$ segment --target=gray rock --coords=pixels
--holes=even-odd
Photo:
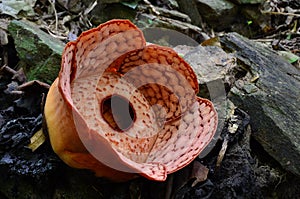
[[[253,136],[264,148],[269,154],[281,164],[283,168],[299,176],[300,176],[300,136],[299,132],[300,128],[300,79],[299,81],[300,72],[292,65],[285,61],[273,51],[259,44],[249,40],[235,33],[224,34],[221,40],[222,45],[227,49],[233,51],[238,60],[239,66],[244,71],[240,73],[241,78],[235,82],[235,86],[231,90],[228,97],[238,106],[249,113],[252,122],[252,126],[254,131]]]
[[[199,26],[201,26],[202,22],[201,17],[201,15],[200,15],[195,2],[194,1],[178,0],[176,1],[178,2],[180,11],[181,11],[188,15],[191,19],[193,24]]]
[[[136,19],[136,23],[138,27],[142,29],[155,28],[162,28],[180,32],[192,38],[203,41],[204,40],[208,38],[208,37],[200,28],[189,23],[183,22],[179,20],[174,19],[163,16],[156,16],[151,14],[141,13],[137,15]],[[164,35],[157,35],[158,37]],[[177,45],[173,45],[172,47],[176,46]],[[147,37],[146,35],[146,39],[148,39]],[[179,45],[181,44],[176,44]]]
[[[102,3],[98,3],[89,14],[92,23],[98,25],[112,19],[128,19],[132,21],[133,21],[136,15],[136,10],[128,6],[124,5],[120,3],[116,3],[108,4],[110,3],[105,4],[101,2]]]
[[[234,4],[229,1],[225,0],[195,0],[199,12],[208,24],[217,30],[223,30],[228,27],[237,19],[238,15],[238,7]]]
[[[10,34],[13,38],[18,55],[21,61],[25,65],[24,69],[27,77],[30,80],[36,79],[50,84],[57,76],[60,69],[61,57],[62,52],[65,44],[58,40],[50,36],[38,28],[35,24],[25,20],[13,20],[9,25],[8,29]]]
[[[228,54],[220,48],[216,46],[198,46],[193,50],[187,53],[184,57],[189,63],[193,68],[196,73],[199,83],[201,84],[221,79],[225,80],[226,77],[226,83],[229,83],[228,77],[230,76],[228,74],[230,70],[232,70],[235,65],[235,59],[232,54]]]

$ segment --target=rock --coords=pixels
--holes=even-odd
[[[103,4],[102,2],[100,3],[98,3],[95,7],[89,14],[89,15],[91,18],[91,22],[96,25],[98,25],[112,19],[125,19],[134,20],[136,13],[135,9],[133,9],[120,3]]]
[[[155,28],[162,28],[180,32],[192,38],[198,42],[200,42],[208,38],[206,34],[202,32],[200,28],[196,26],[189,23],[183,22],[179,20],[174,19],[163,16],[156,16],[151,14],[141,13],[137,15],[136,19],[136,23],[138,27],[142,29]],[[162,37],[165,35],[158,35],[156,36]],[[179,42],[177,45],[180,45],[180,40]],[[148,39],[147,36],[146,39]]]
[[[235,65],[235,59],[233,55],[227,53],[220,48],[216,46],[197,46],[196,48],[187,53],[184,57],[187,62],[192,66],[198,78],[199,83],[202,84],[220,79],[223,79],[228,78],[228,71],[232,70]],[[231,84],[228,79],[225,80],[226,84]]]
[[[253,29],[253,33],[252,34],[257,32],[259,30],[267,30],[271,28],[269,27],[272,27],[271,21],[271,16],[269,15],[262,14],[262,13],[257,11],[261,8],[258,7],[261,5],[257,4],[259,5],[245,5],[241,6],[241,13],[246,17],[248,22],[250,22],[252,23],[248,25],[248,30],[244,29],[244,31],[249,32],[249,30],[250,26],[252,31]],[[252,26],[256,26],[257,28],[257,30],[254,29],[256,28]],[[246,34],[241,34],[244,35],[248,35]]]
[[[199,12],[206,22],[216,30],[223,30],[229,27],[233,22],[237,20],[237,16],[239,19],[238,8],[235,4],[234,4],[229,1],[225,0],[197,0],[195,1]]]
[[[16,16],[22,12],[23,12],[23,16],[26,15],[27,17],[31,17],[35,15],[35,13],[33,7],[35,3],[35,1],[11,1],[7,0],[1,2],[0,7],[1,14],[6,14],[11,16],[15,18],[18,18],[18,16]]]
[[[61,57],[62,52],[65,44],[58,40],[50,36],[41,30],[34,24],[28,21],[24,20],[12,20],[8,28],[9,33],[13,37],[16,49],[21,62],[24,62],[26,65],[24,69],[27,76],[29,80],[36,79],[50,84],[57,76],[60,69]]]
[[[178,0],[176,1],[178,2],[180,11],[181,11],[188,15],[191,19],[193,24],[199,26],[201,26],[202,22],[201,17],[199,13],[196,5],[194,1]]]
[[[237,32],[247,37],[252,37],[262,32],[262,30],[266,30],[270,27],[269,24],[269,20],[270,16],[263,15],[259,10],[260,4],[240,4],[239,2],[227,0],[196,0],[196,10],[189,5],[184,5],[181,9],[185,8],[184,12],[188,14],[192,20],[192,22],[201,27],[204,25],[201,19],[201,16],[207,25],[217,31]],[[200,24],[195,23],[193,16],[198,20]]]
[[[238,60],[241,71],[239,75],[241,77],[235,83],[228,96],[233,102],[237,106],[248,112],[251,118],[252,127],[254,131],[253,136],[273,158],[279,162],[283,168],[300,177],[300,137],[299,133],[300,125],[300,83],[299,79],[300,73],[294,66],[285,61],[273,51],[265,47],[247,39],[236,33],[229,33],[221,37],[221,43],[227,49],[232,51]]]
[[[155,6],[152,6],[152,8],[148,5],[138,5],[138,9],[139,11],[155,9],[158,12],[165,17],[167,17],[185,22],[191,23],[191,20],[189,16],[180,12],[179,12],[175,10],[171,10]]]

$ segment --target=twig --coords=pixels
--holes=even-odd
[[[265,11],[261,10],[261,13],[266,14],[276,15],[280,15],[291,16],[300,17],[300,14],[290,13],[279,12],[269,11]]]
[[[252,41],[259,42],[271,42],[275,39],[269,38],[260,38],[258,39],[251,39]]]
[[[57,34],[58,30],[58,17],[57,12],[55,6],[55,0],[48,0],[52,7],[54,12],[55,18],[55,31]]]
[[[97,0],[95,0],[94,3],[93,3],[84,11],[83,15],[87,15],[88,14],[96,7],[98,3],[97,4]]]
[[[15,70],[11,68],[6,65],[4,65],[0,68],[0,72],[4,71],[10,73],[12,75],[16,75],[17,74],[17,70],[16,72]]]
[[[160,11],[159,13],[154,6],[147,0],[143,0],[145,4],[146,4],[150,7],[151,11],[157,15],[160,15]]]
[[[49,35],[52,35],[50,36],[54,37],[58,39],[65,40],[68,38],[66,36],[62,36],[55,34],[53,34],[49,28],[46,28],[47,31]]]
[[[228,146],[228,140],[229,142],[228,137],[229,136],[226,136],[223,141],[222,146],[217,158],[216,167],[219,168],[223,159]]]

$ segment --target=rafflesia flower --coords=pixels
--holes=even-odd
[[[197,97],[198,89],[198,84],[196,76],[191,67],[174,51],[170,48],[154,45],[147,45],[141,31],[128,20],[112,20],[81,34],[77,40],[67,44],[62,55],[62,63],[59,75],[52,85],[47,96],[45,107],[45,118],[51,143],[53,149],[64,162],[72,167],[92,170],[98,176],[104,177],[117,181],[124,181],[140,175],[153,180],[162,181],[166,179],[167,175],[180,169],[189,164],[207,145],[213,137],[217,127],[217,114],[212,104],[209,100]]]

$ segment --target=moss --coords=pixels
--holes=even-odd
[[[25,20],[13,20],[9,25],[8,29],[11,36],[13,37],[18,55],[22,62],[26,63],[24,70],[29,80],[36,79],[48,83],[52,83],[57,76],[60,68],[61,56],[64,46],[62,42],[50,36],[41,30],[34,24]]]

